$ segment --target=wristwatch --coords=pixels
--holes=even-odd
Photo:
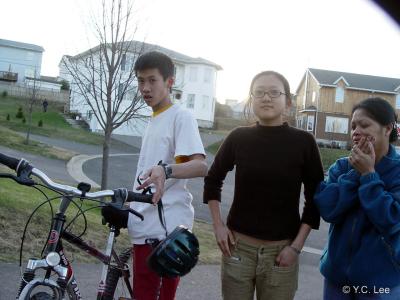
[[[167,179],[171,178],[172,174],[172,167],[170,165],[163,163],[161,165],[163,168],[165,173],[166,179]]]

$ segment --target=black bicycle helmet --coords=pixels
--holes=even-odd
[[[199,254],[199,243],[195,235],[185,227],[181,225],[175,228],[173,232],[171,233],[153,249],[147,260],[148,267],[162,277],[172,277],[183,276],[190,272],[191,270],[197,263]]]

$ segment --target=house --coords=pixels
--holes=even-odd
[[[400,79],[350,73],[309,68],[306,71],[296,91],[296,100],[297,104],[296,113],[296,119],[297,127],[312,132],[319,144],[332,145],[344,148],[350,145],[351,139],[350,140],[351,113],[353,106],[362,100],[371,97],[380,97],[386,100],[395,108],[398,114],[400,111]]]
[[[0,81],[3,81],[15,83],[25,83],[26,77],[35,77],[39,76],[41,71],[42,55],[44,51],[43,47],[36,45],[25,43],[2,39],[0,39]]]
[[[214,123],[214,114],[216,98],[216,87],[217,71],[222,70],[221,66],[202,58],[194,58],[178,52],[156,45],[135,41],[125,43],[130,43],[127,53],[122,58],[121,72],[129,71],[133,66],[138,54],[150,51],[159,51],[169,56],[173,60],[175,67],[175,81],[171,94],[173,102],[185,107],[193,113],[198,123],[199,127],[211,128]],[[70,82],[71,91],[70,106],[70,110],[78,112],[87,119],[91,130],[99,132],[102,130],[93,114],[89,105],[83,101],[83,97],[79,95],[79,91],[75,91],[76,87],[63,62],[78,59],[84,60],[100,46],[98,46],[74,56],[64,56],[59,64],[60,72],[60,78],[64,79]],[[133,119],[114,130],[114,134],[135,135],[141,136],[146,124],[143,120]],[[130,89],[134,94],[137,90],[137,82],[134,80],[133,85]],[[149,116],[152,112],[147,108],[143,113]]]

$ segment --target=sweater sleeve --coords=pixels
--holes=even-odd
[[[358,201],[359,176],[358,172],[353,169],[349,170],[348,165],[347,158],[343,159],[339,159],[335,164],[330,167],[327,181],[320,182],[314,197],[314,201],[318,208],[321,216],[326,222],[333,223],[340,223],[343,219],[349,209],[357,205]]]
[[[399,173],[395,172],[393,180],[389,187],[382,181],[378,173],[374,172],[360,177],[361,186],[358,193],[361,205],[366,214],[375,227],[382,235],[385,241],[391,248],[398,262],[400,262],[400,182]]]
[[[304,195],[305,201],[302,215],[301,222],[310,225],[314,229],[318,229],[320,224],[320,216],[317,208],[313,200],[314,195],[317,186],[319,182],[323,180],[324,177],[322,164],[319,151],[316,143],[314,137],[310,135],[310,147],[306,154],[305,165],[303,173]]]
[[[227,172],[233,170],[235,158],[234,153],[234,136],[235,130],[227,136],[222,144],[218,150],[213,163],[210,168],[207,175],[204,180],[204,185],[203,202],[207,204],[209,200],[216,200],[221,201],[221,194],[223,182],[226,176]]]

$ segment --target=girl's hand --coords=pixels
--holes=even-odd
[[[352,166],[362,175],[363,175],[376,171],[374,170],[375,160],[375,152],[373,146],[373,137],[361,137],[359,144],[355,145],[352,149],[349,157],[349,161]]]
[[[231,255],[231,250],[230,252],[231,246],[235,245],[235,240],[233,235],[231,231],[227,228],[225,224],[221,223],[222,224],[214,225],[214,232],[217,243],[224,256],[230,257]]]
[[[282,267],[288,267],[294,265],[298,260],[298,258],[299,254],[293,249],[289,246],[285,246],[278,255],[275,260],[276,265]]]

